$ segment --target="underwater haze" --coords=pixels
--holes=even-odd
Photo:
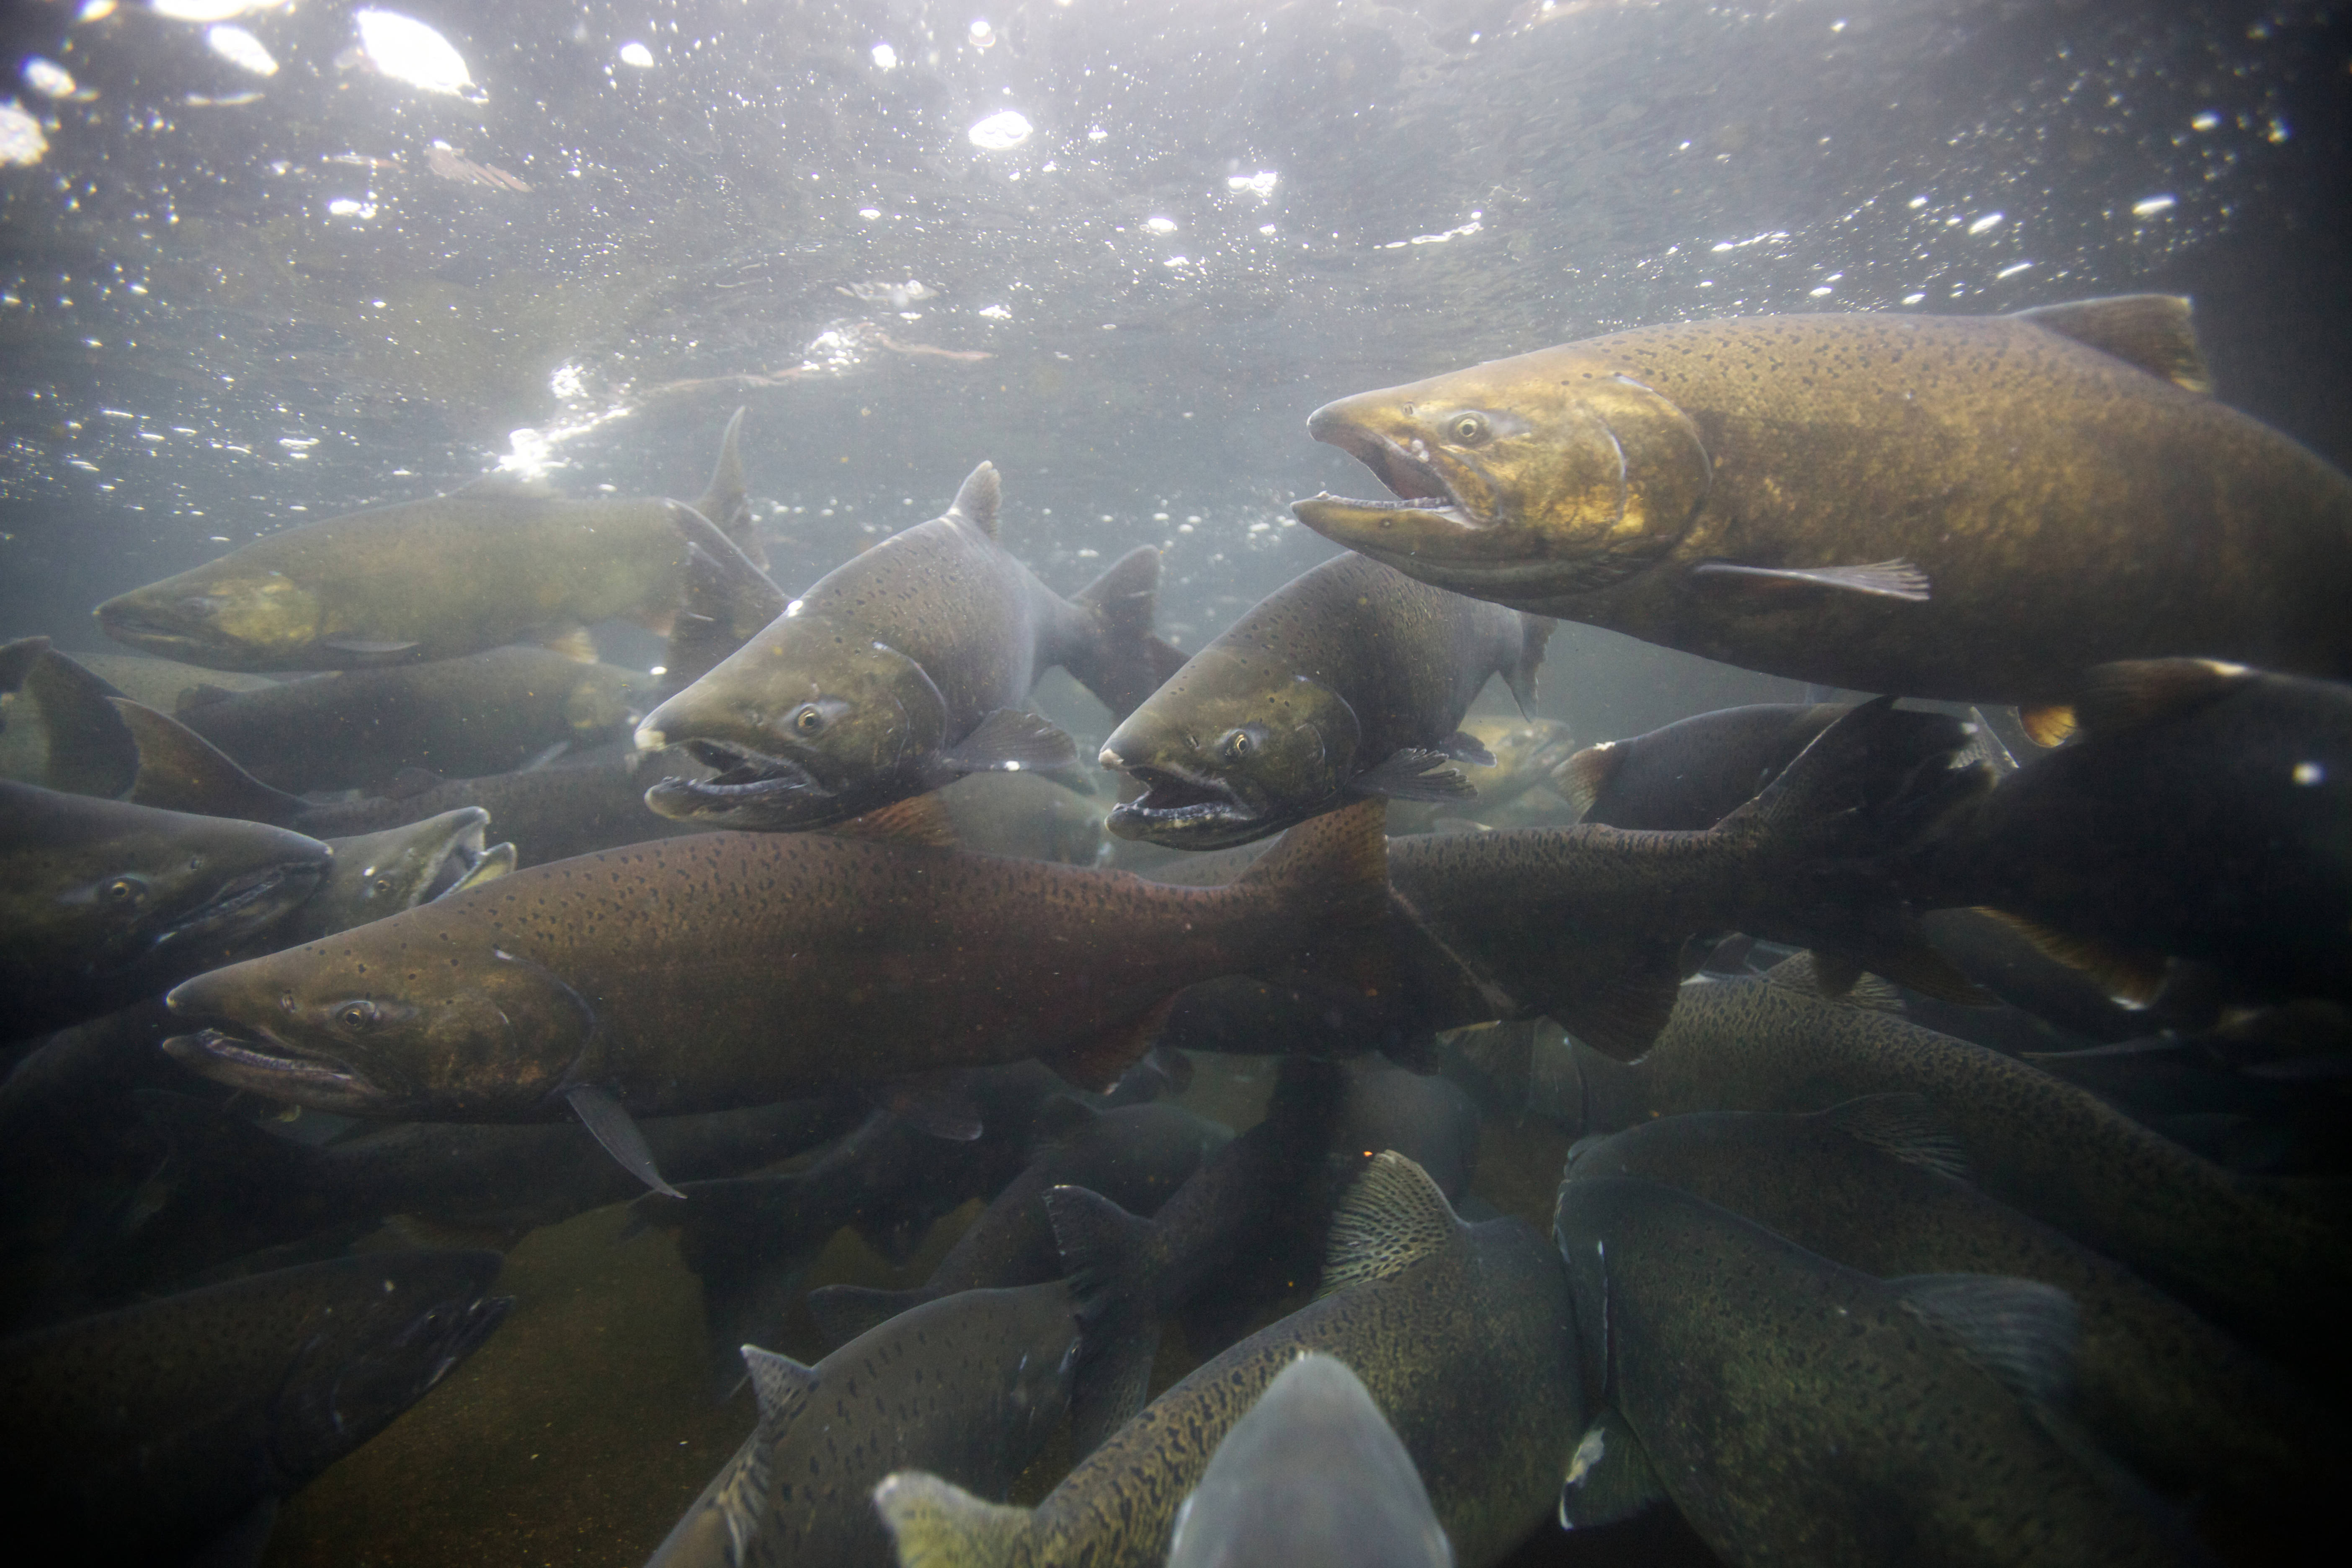
[[[2191,655],[2234,662],[2178,699],[2212,728],[2167,732],[2090,776],[2052,693],[1972,689],[1930,715],[1496,595],[1491,605],[1361,556],[1294,513],[1304,497],[1396,493],[1397,517],[1444,515],[1458,496],[1405,458],[1376,478],[1308,416],[1343,400],[1638,327],[1716,317],[1989,317],[2116,296],[2185,296],[2194,342],[2174,369],[2091,337],[2312,453],[2310,540],[2352,520],[2352,10],[2233,0],[15,0],[0,11],[0,814],[29,888],[39,839],[116,831],[108,811],[187,812],[246,836],[203,841],[237,876],[87,985],[20,1004],[67,962],[28,939],[0,958],[0,1391],[113,1457],[133,1392],[228,1360],[194,1437],[86,1466],[61,1438],[60,1506],[102,1519],[117,1493],[174,1476],[197,1500],[92,1549],[97,1561],[421,1565],[912,1562],[939,1519],[1014,1531],[956,1486],[1025,1513],[1003,1552],[925,1563],[1163,1562],[1218,1436],[1299,1355],[1348,1362],[1329,1405],[1275,1418],[1420,1480],[1389,1499],[1400,1562],[1539,1563],[1978,1561],[1885,1545],[1930,1516],[2040,1524],[2038,1504],[1953,1462],[1948,1492],[1825,1485],[1789,1508],[1891,1526],[1858,1556],[1796,1530],[1738,1455],[1892,1450],[1955,1411],[1950,1450],[2065,1470],[2056,1524],[2121,1561],[2283,1561],[2351,1452],[2341,1205],[2352,992],[2339,934],[2352,849],[2331,823],[2241,809],[2197,764],[2253,756],[2297,787],[2352,780],[2351,670],[2234,647],[2116,647],[2087,664]],[[410,687],[406,634],[352,633],[278,662],[223,652],[155,668],[92,611],[291,529],[451,495],[535,507],[544,494],[642,528],[662,577],[636,601],[538,618],[458,650],[488,672]],[[975,613],[1012,686],[992,699],[902,659],[943,710],[970,707],[856,811],[727,815],[743,791],[847,800],[785,734],[657,723],[688,709],[672,615],[724,597],[741,679],[803,605],[870,606],[892,536],[947,513],[964,569],[1015,584]],[[1134,825],[1199,818],[1240,787],[1202,777],[1202,740],[1238,765],[1263,732],[1234,720],[1195,655],[1312,569],[1298,659],[1355,667],[1348,609],[1423,631],[1467,695],[1304,803],[1254,803],[1224,838]],[[1879,1270],[1679,1193],[1642,1128],[1770,1112],[1804,1126],[1744,1129],[1756,1184],[1804,1212],[1846,1132],[1901,1168],[1853,1174],[1866,1204],[1994,1239]],[[446,1008],[556,1043],[476,1084],[420,1068],[375,1100],[272,1033],[316,1013],[320,1038]],[[2134,808],[2162,815],[2084,879],[2144,913],[2217,887],[2229,942],[2137,949],[2026,903],[2020,867]],[[1685,1454],[1643,1397],[1634,1357],[1729,1388],[1885,1386],[1888,1408],[1706,1428]],[[1791,1299],[1871,1322],[1874,1360],[1788,1372],[1795,1337],[1740,1339]],[[1531,870],[1507,830],[1671,829],[1695,849],[1684,880],[1575,845]],[[1668,1082],[1712,1040],[1811,1051],[1801,1091]],[[499,962],[399,1005],[383,916]],[[110,861],[56,899],[79,910],[174,896],[179,838],[133,869]],[[865,1388],[880,1416],[880,1513],[853,1439],[791,1426]],[[419,552],[406,588],[494,621],[506,586]],[[1203,1541],[1320,1495],[1315,1465],[1188,1527]],[[1721,1323],[1595,1302],[1622,1276],[1675,1304],[1745,1280]],[[782,1465],[808,1493],[800,1557],[748,1520]],[[1910,562],[1846,557],[1880,600],[1925,599]],[[1906,1294],[1904,1279],[2032,1277],[2006,1297]],[[635,1081],[573,1081],[598,1052],[668,1051]],[[1759,704],[1752,734],[1654,733],[1695,714]],[[888,856],[1022,867],[888,883]],[[311,1303],[356,1290],[324,1381]],[[2032,1380],[2081,1337],[2086,1394]],[[1409,1325],[1414,1351],[1367,1344],[1362,1315]],[[698,829],[841,825],[848,832],[697,837]]]

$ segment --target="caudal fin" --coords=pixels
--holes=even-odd
[[[1155,547],[1140,546],[1123,557],[1077,595],[1075,601],[1091,621],[1090,637],[1066,662],[1072,674],[1111,710],[1114,722],[1123,721],[1183,662],[1184,655],[1152,634],[1161,561]]]
[[[1748,841],[1771,868],[1759,880],[1770,889],[1748,934],[1813,948],[1845,973],[1867,971],[1937,997],[1969,1005],[1990,1000],[1932,947],[1903,898],[1901,869],[1943,823],[1991,788],[1990,771],[1982,764],[1952,765],[1970,743],[1965,726],[1946,714],[1901,710],[1885,697],[1860,706],[1824,730],[1767,788],[1717,826],[1716,835]]]
[[[739,407],[725,428],[721,452],[707,489],[694,508],[719,530],[757,567],[763,571],[769,564],[753,523],[740,448],[740,432],[746,410]]]
[[[240,818],[279,826],[291,825],[305,809],[305,803],[255,779],[224,753],[176,721],[127,698],[108,700],[131,734],[137,754],[137,772],[127,798],[134,804],[199,815]]]
[[[1036,1562],[1040,1543],[1030,1510],[989,1503],[944,1480],[923,1471],[898,1471],[886,1478],[873,1492],[873,1503],[894,1541],[899,1568],[1026,1568]]]
[[[36,649],[21,673],[21,689],[37,709],[46,735],[47,756],[42,784],[64,793],[120,797],[131,786],[138,766],[137,751],[131,735],[110,701],[123,695],[121,690],[73,659],[47,647],[47,639],[39,639],[43,647]]]

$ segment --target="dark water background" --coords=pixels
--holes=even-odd
[[[1583,0],[1116,0],[399,4],[461,53],[475,88],[459,96],[392,80],[362,58],[352,5],[313,0],[235,17],[278,65],[259,77],[209,45],[206,26],[145,9],[16,0],[5,16],[16,164],[0,169],[0,633],[101,648],[88,607],[276,528],[448,488],[506,461],[574,490],[698,494],[729,411],[746,405],[745,454],[780,584],[803,584],[891,529],[934,515],[982,457],[1005,474],[1007,542],[1065,592],[1139,542],[1168,551],[1161,622],[1188,647],[1334,548],[1288,521],[1291,498],[1373,481],[1304,434],[1305,414],[1330,397],[1632,324],[1741,312],[1869,309],[1980,312],[2144,288],[2191,293],[2222,395],[2345,463],[2352,449],[2352,283],[2342,223],[2352,131],[2352,26],[2328,6],[1861,0],[1748,5]],[[505,1331],[418,1413],[294,1505],[278,1561],[635,1562],[741,1435],[747,1414],[702,1406],[692,1286],[657,1236],[617,1245],[609,1211],[527,1241],[501,1286],[523,1300]],[[1544,707],[1591,740],[1792,687],[1572,626],[1554,641]],[[1558,1151],[1481,1162],[1489,1201],[1541,1213]],[[1009,108],[1034,126],[1017,147],[984,151],[966,132]],[[658,645],[608,632],[607,656],[652,660]],[[1098,737],[1072,686],[1047,700]]]

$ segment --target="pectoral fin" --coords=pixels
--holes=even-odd
[[[321,646],[363,656],[386,656],[405,651],[420,646],[417,641],[373,640],[350,637],[321,638]]]
[[[1465,731],[1458,731],[1447,737],[1441,748],[1451,760],[1486,767],[1496,766],[1496,760],[1489,750],[1475,737]]]
[[[1587,1529],[1627,1521],[1666,1500],[1667,1495],[1643,1447],[1618,1411],[1605,1410],[1581,1437],[1571,1458],[1559,1497],[1559,1521],[1563,1530]]]
[[[656,1193],[681,1200],[686,1196],[661,1176],[645,1136],[626,1110],[604,1089],[583,1083],[568,1090],[564,1098],[593,1137],[621,1165]]]
[[[1875,563],[1811,568],[1767,568],[1718,561],[1703,562],[1690,570],[1693,578],[1738,579],[1826,588],[1909,602],[1927,602],[1932,595],[1928,574],[1906,559],[1898,558]]]
[[[1078,757],[1075,742],[1066,731],[1039,716],[1016,709],[1000,709],[988,715],[978,727],[940,757],[943,767],[956,774],[990,771],[1024,771],[1073,766]]]
[[[1418,748],[1405,748],[1349,781],[1349,788],[1360,795],[1385,796],[1391,799],[1440,803],[1475,797],[1475,788],[1456,771],[1446,765],[1452,760],[1444,752]]]

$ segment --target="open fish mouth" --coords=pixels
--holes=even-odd
[[[262,926],[301,901],[315,889],[326,868],[322,862],[302,862],[267,867],[231,880],[205,903],[158,932],[150,947],[158,951],[175,942],[244,933]]]
[[[1482,518],[1456,494],[1438,468],[1392,439],[1318,415],[1309,420],[1309,433],[1315,438],[1339,447],[1366,466],[1392,493],[1392,498],[1377,500],[1349,498],[1325,492],[1296,505],[1304,519],[1307,507],[1370,514],[1433,514],[1462,526],[1479,526],[1492,520]]]
[[[144,646],[203,647],[205,640],[199,631],[184,623],[168,620],[133,607],[101,605],[95,614],[102,631],[118,639]]]
[[[162,1047],[176,1060],[215,1080],[323,1110],[339,1110],[373,1108],[384,1098],[382,1090],[346,1065],[257,1030],[251,1036],[240,1036],[217,1027],[205,1027],[192,1034],[166,1038]]]
[[[659,815],[675,818],[722,817],[740,813],[761,813],[813,806],[831,800],[835,793],[822,784],[805,767],[788,759],[720,741],[698,739],[680,742],[681,749],[716,773],[711,779],[698,781],[669,775],[647,791],[646,803]]]
[[[1114,834],[1132,840],[1203,837],[1214,831],[1255,826],[1263,815],[1244,801],[1224,780],[1175,769],[1134,763],[1121,769],[1145,786],[1142,795],[1112,808],[1106,823]]]

